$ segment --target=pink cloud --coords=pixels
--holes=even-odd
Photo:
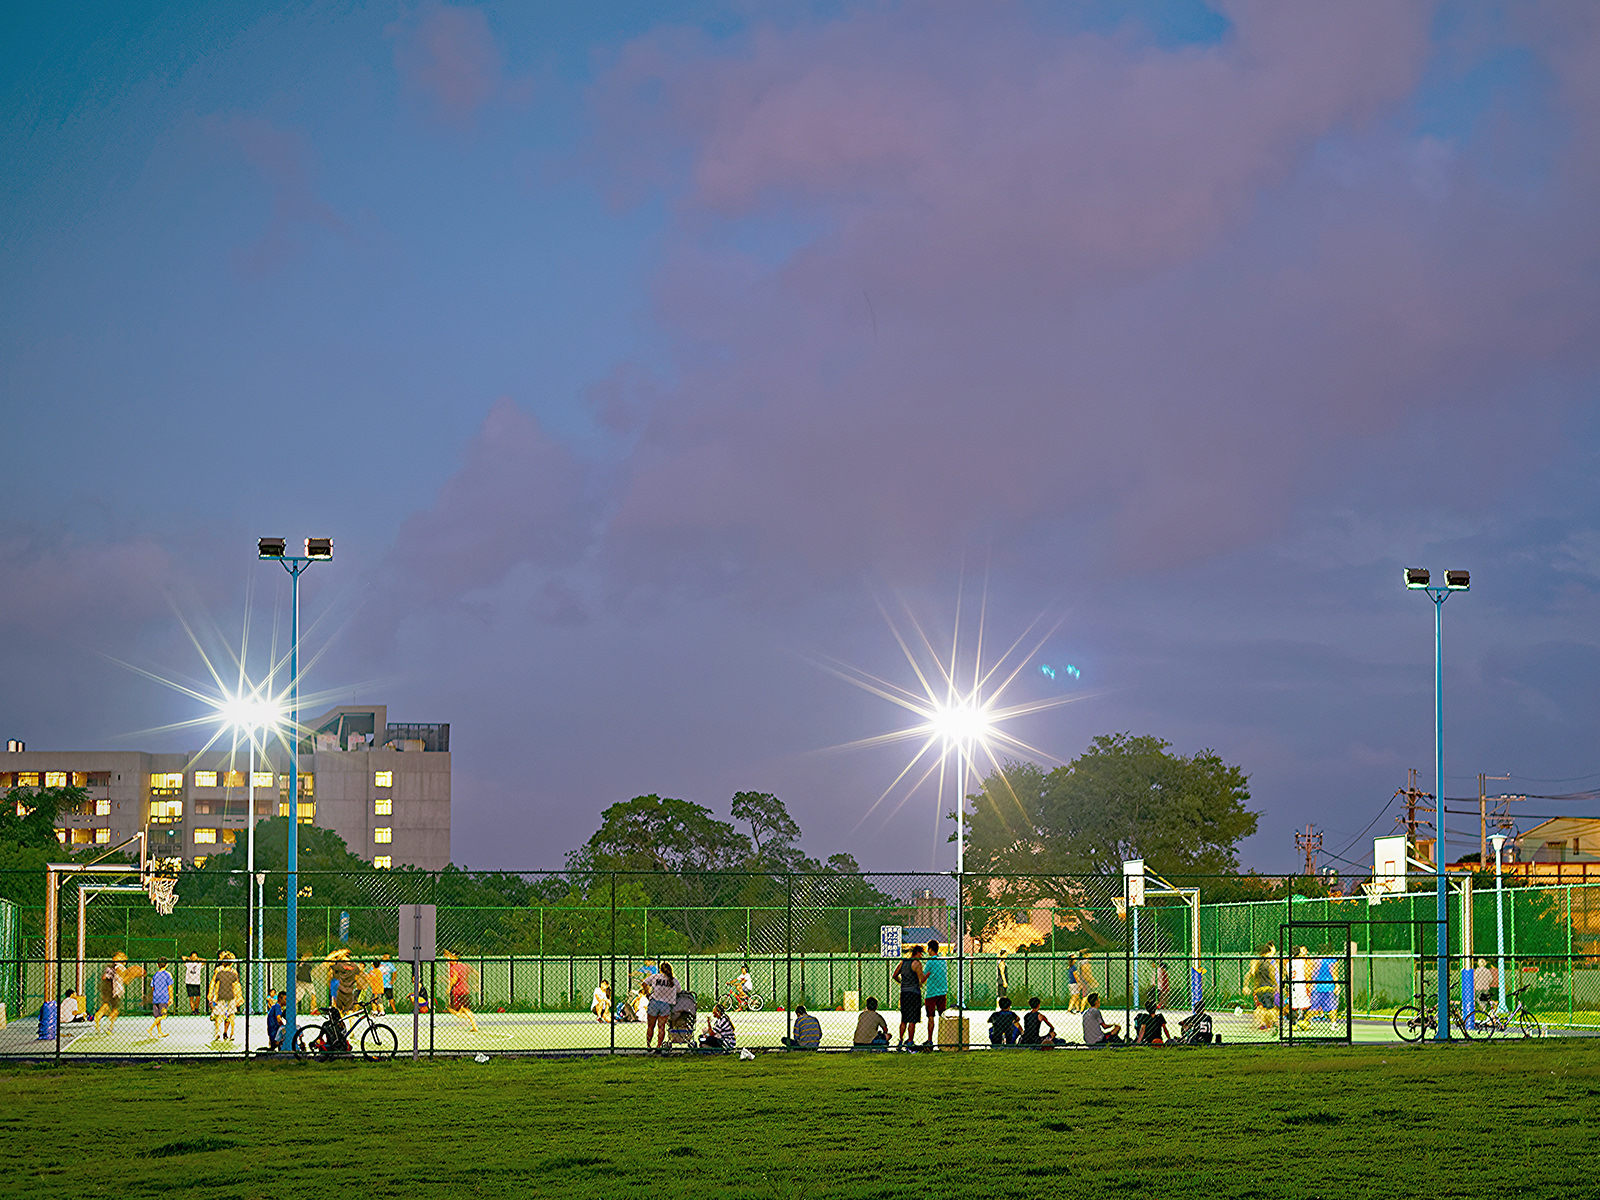
[[[348,238],[352,230],[334,208],[319,197],[314,186],[313,153],[303,133],[281,127],[264,118],[236,114],[225,118],[215,116],[206,123],[210,131],[235,146],[272,189],[271,216],[267,227],[253,245],[237,254],[238,265],[249,274],[265,273],[304,252],[306,248],[301,238],[306,229],[319,228]]]
[[[479,111],[498,98],[523,90],[508,84],[503,56],[482,8],[426,4],[415,21],[390,26],[388,34],[394,41],[394,63],[405,87],[421,99],[446,123],[461,126],[469,124]]]

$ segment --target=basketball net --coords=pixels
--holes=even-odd
[[[145,878],[145,888],[152,903],[160,915],[165,916],[171,915],[177,902],[177,897],[175,889],[176,879],[169,876],[150,875]]]

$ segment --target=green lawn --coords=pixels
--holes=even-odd
[[[1272,1047],[894,1055],[761,1055],[754,1061],[619,1058],[329,1065],[259,1062],[0,1069],[0,1191],[7,1196],[329,1197],[456,1196],[892,1197],[933,1200],[949,1197],[1318,1197],[1567,1197],[1600,1194],[1600,1040],[1548,1039],[1537,1043],[1311,1049]]]

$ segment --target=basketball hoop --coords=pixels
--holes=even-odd
[[[145,888],[152,903],[161,916],[170,916],[177,902],[177,897],[175,889],[176,879],[169,876],[150,875],[145,878]]]

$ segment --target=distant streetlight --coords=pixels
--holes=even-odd
[[[1502,854],[1507,835],[1502,832],[1491,836],[1495,854],[1497,925],[1497,974],[1500,1010],[1503,1013],[1508,1011],[1505,971]]]
[[[249,743],[249,764],[247,780],[247,902],[249,917],[247,925],[247,956],[251,961],[251,1010],[263,1011],[265,998],[261,970],[264,951],[264,936],[255,870],[255,806],[256,736],[277,727],[283,716],[280,705],[262,694],[259,688],[242,686],[237,692],[224,696],[218,707],[218,715],[224,727],[245,735]]]
[[[1430,585],[1430,571],[1422,568],[1407,568],[1403,574],[1407,589],[1424,591],[1435,604],[1435,643],[1434,710],[1436,743],[1435,842],[1436,888],[1436,969],[1438,977],[1438,1020],[1435,1040],[1450,1041],[1448,938],[1448,910],[1445,867],[1445,849],[1442,687],[1442,605],[1451,592],[1469,590],[1470,578],[1468,571],[1445,571],[1445,586]]]
[[[332,560],[332,538],[305,538],[303,556],[291,556],[285,553],[287,546],[284,538],[260,538],[258,542],[258,557],[264,560],[277,560],[292,577],[292,605],[290,659],[290,707],[288,721],[290,733],[290,823],[287,836],[286,875],[287,904],[286,927],[286,1009],[284,1035],[291,1047],[298,1030],[294,975],[298,959],[297,930],[297,879],[299,726],[298,721],[298,602],[299,578],[312,562]]]

